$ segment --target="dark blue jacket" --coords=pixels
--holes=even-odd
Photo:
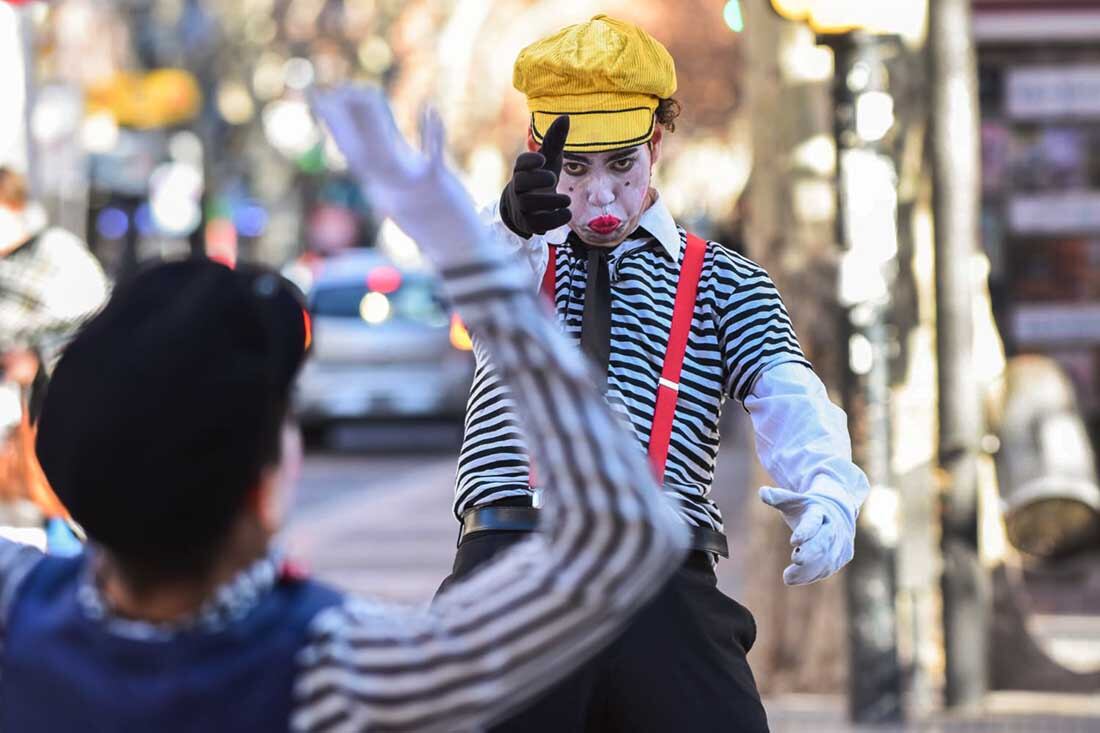
[[[107,732],[162,733],[288,730],[298,650],[304,645],[309,623],[319,611],[342,601],[339,593],[313,582],[287,579],[279,581],[247,614],[218,631],[185,631],[161,640],[139,640],[122,637],[86,615],[77,600],[84,559],[47,557],[38,562],[20,587],[9,616],[0,663],[0,730],[4,733],[86,733]]]

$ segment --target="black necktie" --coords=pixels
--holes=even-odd
[[[597,386],[606,393],[611,345],[611,285],[609,261],[614,248],[592,247],[584,244],[575,233],[569,232],[568,241],[577,253],[585,256],[587,260],[587,275],[582,319],[581,338],[582,351],[596,364],[599,376]],[[651,238],[650,233],[640,227],[628,239]]]
[[[611,294],[609,264],[610,250],[597,247],[587,247],[587,276],[582,320],[581,341],[582,349],[596,365],[599,375],[597,385],[602,391],[606,391],[610,352],[611,318]]]

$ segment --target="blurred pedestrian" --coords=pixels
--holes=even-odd
[[[762,488],[760,498],[779,510],[792,531],[792,562],[782,577],[790,585],[813,582],[835,573],[852,558],[856,516],[869,487],[864,473],[853,463],[845,413],[833,404],[801,350],[780,295],[764,269],[728,248],[692,235],[678,226],[652,182],[652,171],[680,112],[673,59],[662,45],[639,27],[602,15],[564,29],[523,49],[515,63],[513,82],[529,103],[528,151],[519,156],[497,207],[489,212],[496,234],[532,269],[531,288],[540,288],[554,304],[560,324],[592,360],[594,379],[649,456],[654,473],[693,530],[693,552],[682,569],[611,647],[537,703],[496,729],[500,731],[672,731],[757,733],[768,725],[746,657],[757,633],[750,611],[717,590],[714,562],[728,551],[719,508],[708,498],[719,448],[720,417],[726,398],[734,398],[751,415],[759,458],[782,488]],[[452,579],[461,579],[535,528],[550,490],[543,481],[546,464],[528,460],[524,446],[539,446],[515,421],[513,397],[486,349],[476,345],[477,368],[469,400],[454,508],[462,526]]]
[[[356,172],[409,235],[422,243],[442,271],[451,300],[497,362],[547,466],[546,481],[556,490],[543,535],[505,555],[469,582],[457,583],[431,608],[408,610],[349,598],[292,570],[271,545],[282,522],[301,450],[287,414],[292,382],[306,355],[309,329],[298,293],[274,272],[242,266],[235,270],[201,259],[159,265],[120,285],[108,304],[65,349],[45,399],[36,448],[46,474],[91,540],[78,558],[44,557],[31,549],[0,541],[0,729],[11,731],[415,731],[469,730],[484,725],[546,688],[602,645],[678,566],[686,550],[687,530],[662,497],[632,442],[587,383],[583,360],[549,322],[536,298],[516,276],[517,266],[488,235],[460,184],[442,163],[442,129],[436,117],[426,122],[427,156],[408,148],[379,93],[347,91],[315,100]],[[566,451],[579,459],[576,466],[557,460]]]
[[[44,480],[33,454],[33,417],[47,384],[49,371],[64,344],[82,320],[94,313],[105,301],[108,287],[101,267],[78,237],[60,228],[48,226],[42,207],[29,199],[25,179],[12,169],[0,167],[0,371],[0,525],[39,526],[44,520],[59,519],[66,514]]]

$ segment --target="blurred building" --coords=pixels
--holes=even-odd
[[[1100,448],[1100,45],[1100,4],[1086,0],[974,0],[974,31],[978,47],[982,153],[982,241],[989,260],[989,285],[994,315],[1010,361],[1006,377],[1007,394],[999,432],[1003,441],[998,459],[998,482],[1010,540],[1021,555],[1008,555],[994,574],[995,609],[992,684],[997,687],[1092,692],[1100,687],[1100,573],[1097,569],[1100,496],[1090,445]],[[1015,437],[1008,425],[1021,404],[1032,414]],[[1041,356],[1052,360],[1065,376],[1051,372]],[[1040,479],[1027,481],[1019,466],[1025,466]],[[1049,545],[1050,551],[1029,547],[1028,540]],[[1061,393],[1062,410],[1046,398]],[[1045,455],[1029,456],[1029,446],[1038,446]]]
[[[200,251],[229,261],[240,257],[280,265],[304,252],[327,253],[378,243],[399,259],[416,260],[415,248],[391,228],[379,231],[369,206],[347,177],[337,151],[308,113],[308,88],[352,82],[381,84],[391,94],[399,124],[410,131],[425,100],[439,105],[448,126],[450,151],[479,203],[495,199],[523,142],[527,115],[523,98],[511,86],[513,60],[523,46],[569,23],[581,21],[603,11],[650,27],[678,59],[684,132],[671,138],[660,173],[671,209],[696,231],[729,240],[736,238],[737,201],[748,179],[751,157],[741,89],[742,67],[737,23],[723,22],[722,7],[702,0],[677,3],[582,0],[543,1],[527,0],[244,0],[238,3],[215,3],[202,0],[63,0],[28,3],[20,11],[30,23],[34,91],[31,134],[38,157],[51,162],[32,171],[56,220],[88,239],[111,273],[124,274],[143,260]],[[0,75],[17,102],[23,84],[16,55]],[[21,116],[13,109],[5,142],[21,154]]]
[[[1052,356],[1072,378],[1095,443],[1100,446],[1100,44],[1100,4],[1086,0],[975,0],[975,33],[979,46],[983,179],[983,242],[991,264],[990,282],[995,314],[1009,354],[1036,353]]]

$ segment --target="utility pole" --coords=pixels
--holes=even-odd
[[[858,523],[854,557],[845,574],[849,613],[849,713],[853,721],[861,723],[897,722],[904,718],[903,683],[897,648],[896,569],[898,530],[896,481],[891,467],[890,365],[893,335],[889,323],[897,264],[897,170],[888,144],[896,124],[886,62],[901,46],[898,37],[859,31],[820,37],[834,52],[834,131],[837,148],[838,239],[842,250],[839,283],[841,333],[845,335],[843,401],[850,420],[854,458],[866,473],[872,490]]]
[[[971,0],[931,0],[929,29],[932,153],[933,163],[939,419],[939,463],[946,480],[942,506],[943,610],[946,665],[946,703],[950,706],[973,704],[985,695],[989,677],[990,581],[980,562],[978,546],[978,519],[977,463],[981,428],[981,404],[972,366],[972,264],[975,247],[979,240],[980,162],[976,55],[972,33]]]

